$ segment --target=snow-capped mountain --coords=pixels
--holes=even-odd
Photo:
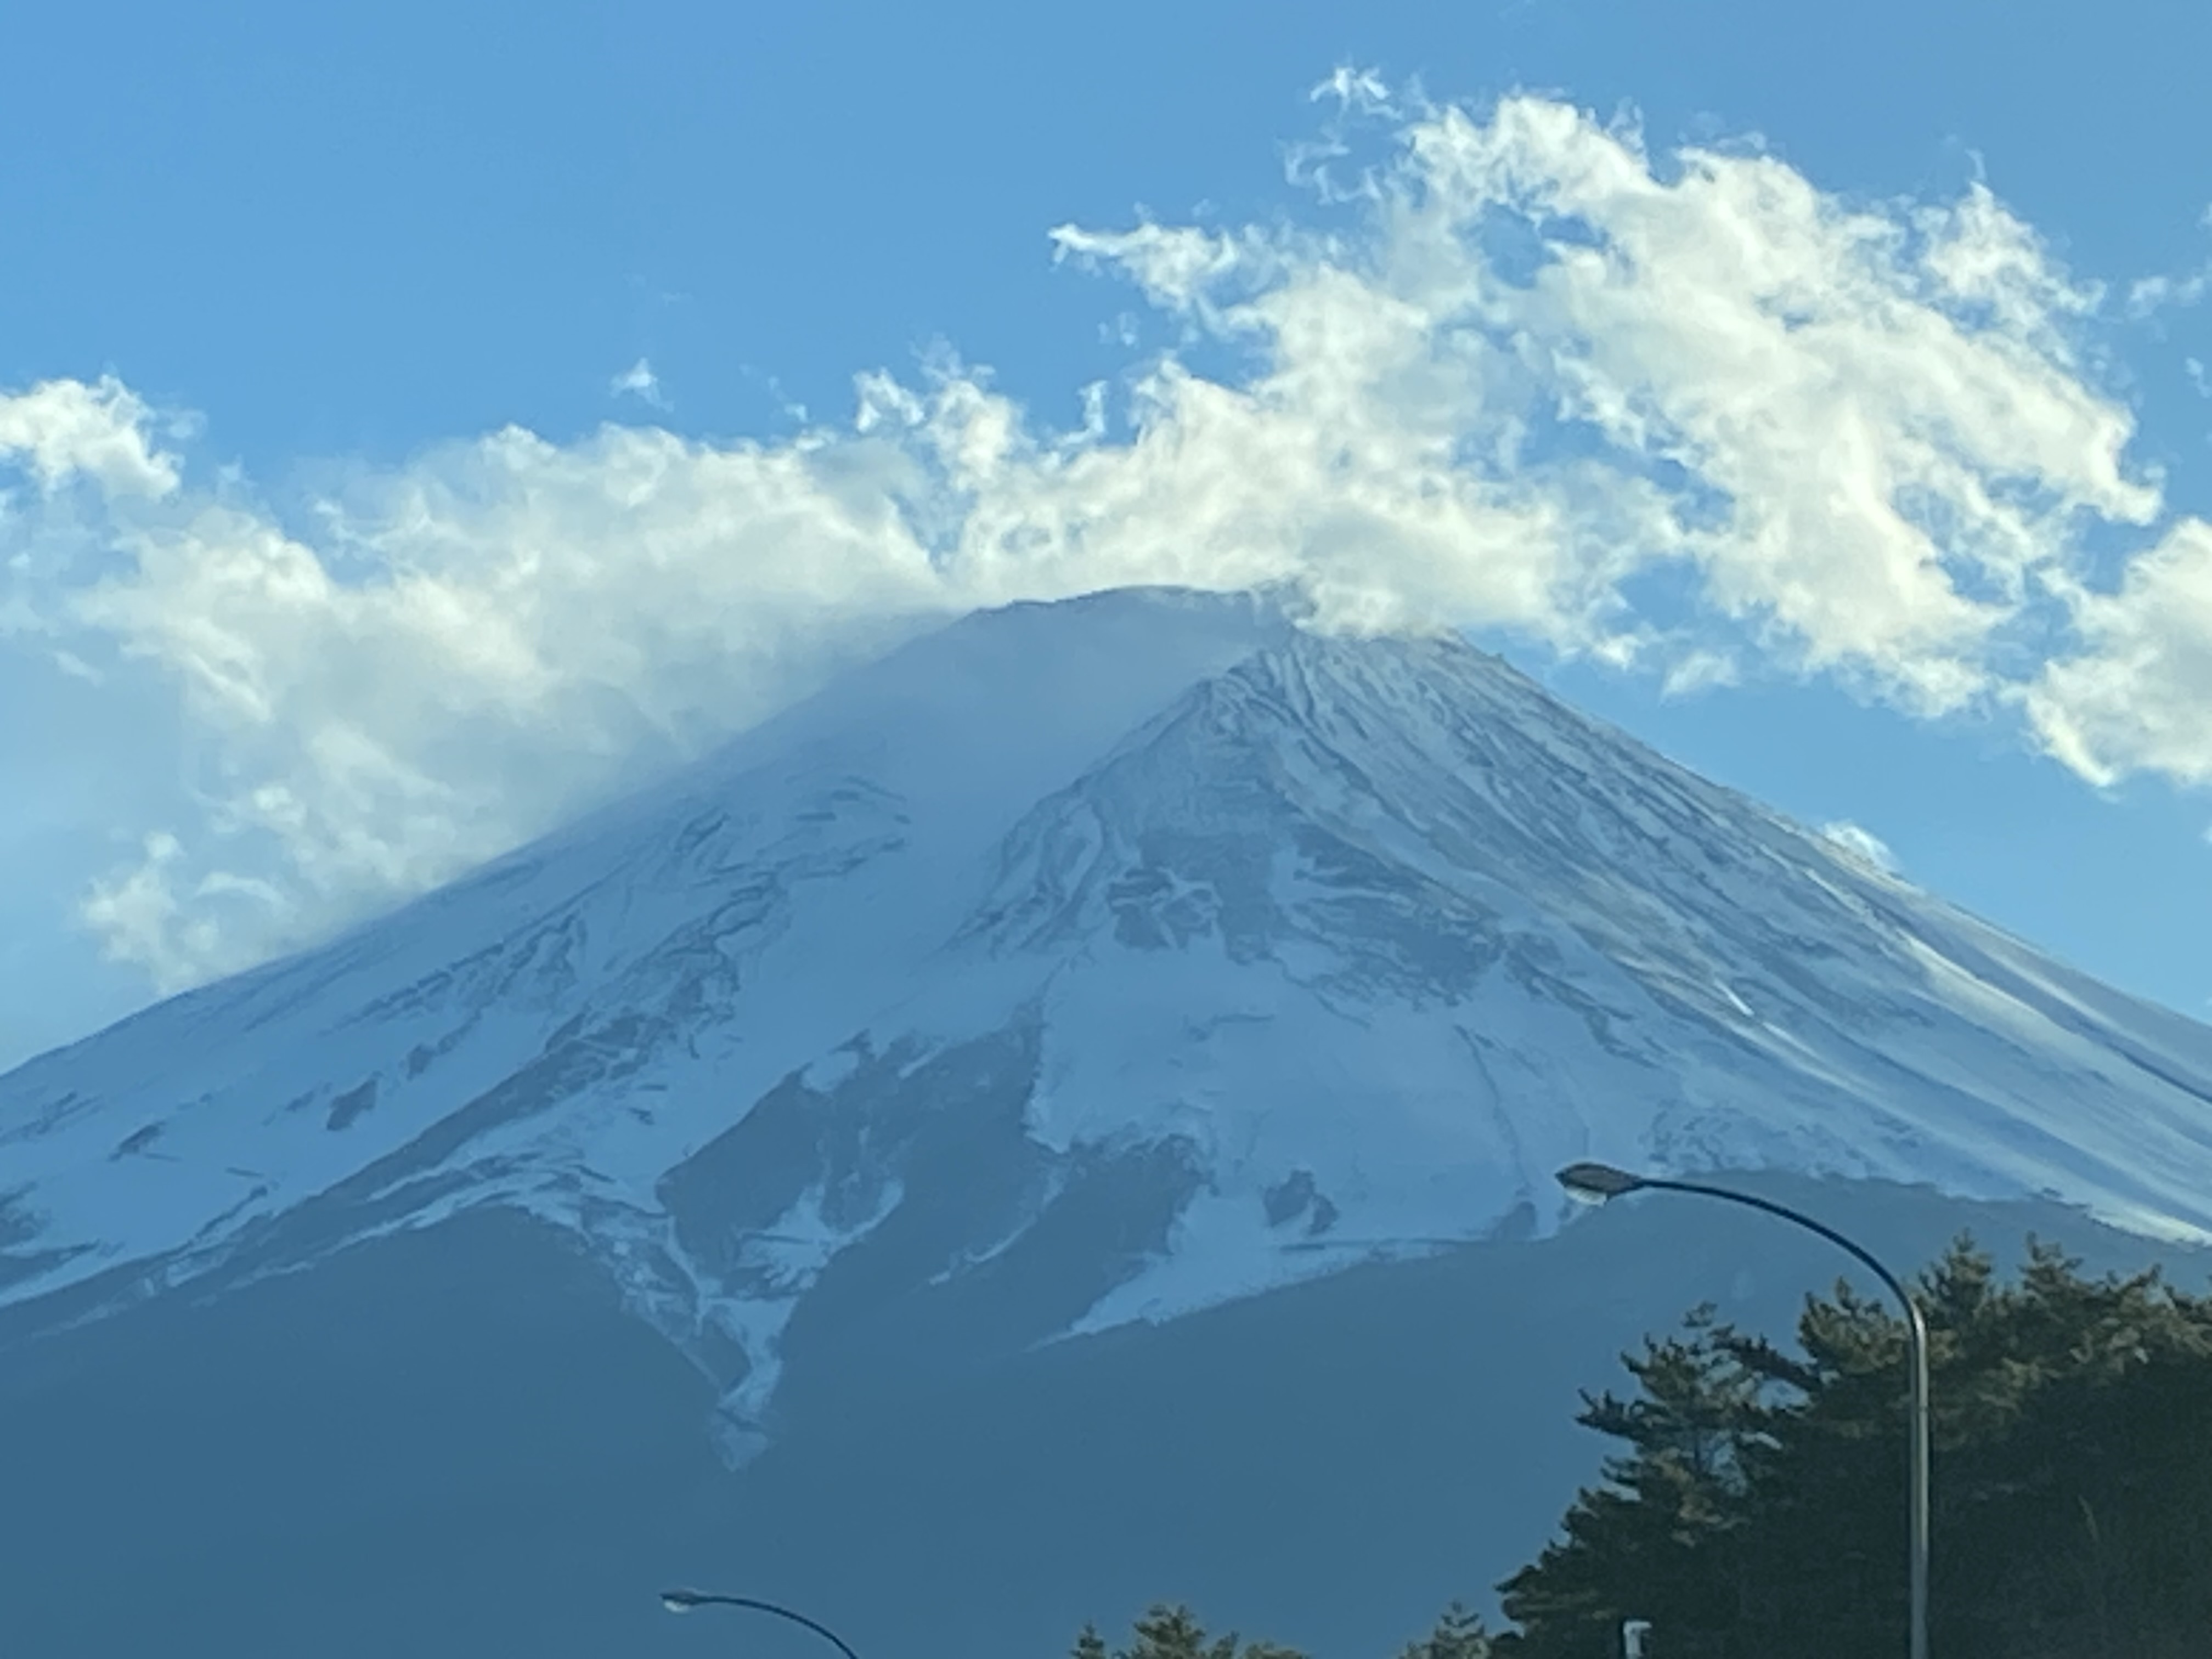
[[[1877,1178],[1990,1200],[2043,1194],[2146,1235],[2212,1240],[2212,1030],[2115,994],[1561,705],[1504,665],[1449,637],[1324,638],[1266,602],[1146,590],[975,615],[914,642],[663,785],[321,949],[176,1000],[0,1079],[0,1301],[35,1326],[127,1304],[164,1285],[234,1285],[483,1206],[514,1206],[568,1230],[719,1390],[726,1451],[740,1461],[764,1443],[793,1322],[994,1302],[1001,1345],[1163,1319],[1364,1261],[1555,1230],[1563,1207],[1550,1172],[1572,1159]]]

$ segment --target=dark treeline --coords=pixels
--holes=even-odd
[[[1793,1353],[1694,1310],[1680,1333],[1625,1358],[1633,1389],[1584,1397],[1579,1420],[1616,1442],[1598,1484],[1580,1492],[1541,1556],[1498,1586],[1510,1628],[1494,1635],[1456,1607],[1403,1659],[1614,1659],[1624,1619],[1650,1620],[1653,1659],[1894,1659],[1904,1651],[1906,1611],[1905,1331],[1900,1315],[1839,1285],[1832,1298],[1808,1298]],[[2001,1283],[1990,1258],[1962,1237],[1918,1282],[1930,1335],[1935,1457],[1930,1645],[1936,1659],[2204,1659],[2212,1655],[2212,1298],[2178,1291],[2154,1272],[2092,1279],[2063,1253],[2034,1243],[2017,1279]],[[1298,1659],[1291,1650],[1208,1637],[1183,1609],[1158,1608],[1113,1655],[1094,1631],[1078,1644],[1078,1659]]]

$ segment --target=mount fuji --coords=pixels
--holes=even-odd
[[[1583,1157],[1801,1190],[1918,1250],[1962,1223],[2053,1231],[2119,1261],[2212,1244],[2212,1030],[2102,987],[1834,845],[1579,715],[1455,635],[1328,635],[1271,599],[1142,589],[975,614],[913,641],[676,776],[325,946],[173,1000],[0,1079],[0,1465],[20,1468],[0,1541],[1,1607],[28,1608],[36,1652],[120,1652],[155,1628],[124,1604],[89,1614],[59,1537],[233,1633],[191,1652],[294,1651],[306,1590],[246,1590],[275,1561],[350,1620],[319,1652],[507,1650],[554,1562],[571,1597],[633,1549],[726,1577],[728,1549],[803,1581],[830,1571],[829,1500],[900,1481],[917,1531],[951,1523],[920,1495],[969,1491],[983,1583],[1005,1577],[1059,1462],[1118,1443],[1123,1475],[1182,1437],[1186,1473],[1235,1453],[1262,1364],[1312,1413],[1237,1479],[1258,1509],[1285,1443],[1310,1472],[1366,1443],[1395,1372],[1358,1378],[1347,1324],[1401,1308],[1390,1342],[1485,1306],[1492,1338],[1454,1385],[1504,1439],[1458,1450],[1494,1473],[1515,1443],[1514,1515],[1455,1533],[1455,1586],[1404,1537],[1386,1610],[1403,1622],[1509,1570],[1583,1473],[1571,1440],[1498,1425],[1516,1387],[1561,1390],[1528,1409],[1561,1417],[1613,1349],[1720,1283],[1762,1317],[1835,1267],[1759,1233],[1724,1267],[1732,1220],[1610,1212],[1571,1229],[1551,1171]],[[1085,1548],[1114,1595],[1178,1533],[1153,1513],[1146,1557],[1071,1543],[1022,1577],[1025,1632],[1071,1635]],[[1367,1559],[1338,1534],[1278,1523],[1273,1559],[1223,1569],[1258,1621],[1281,1561]],[[396,1565],[430,1516],[479,1592]],[[526,1645],[580,1655],[622,1630],[567,1607]],[[1586,1313],[1504,1379],[1498,1332]],[[295,1490],[283,1483],[350,1435],[392,1452]],[[884,1583],[925,1586],[913,1535],[881,1544]],[[489,1536],[538,1539],[526,1564]]]

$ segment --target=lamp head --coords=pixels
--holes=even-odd
[[[698,1607],[707,1598],[697,1592],[684,1589],[671,1589],[661,1593],[660,1600],[665,1608],[671,1613],[685,1613]]]
[[[1558,1172],[1556,1177],[1571,1196],[1587,1202],[1598,1203],[1638,1190],[1648,1183],[1644,1178],[1602,1164],[1582,1161],[1567,1166]]]

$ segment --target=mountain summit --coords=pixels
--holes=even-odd
[[[834,1346],[896,1325],[957,1328],[989,1352],[1196,1310],[1370,1261],[1555,1231],[1563,1206],[1549,1174],[1573,1159],[1883,1179],[1989,1200],[2042,1194],[2146,1235],[2212,1239],[2212,1030],[2114,993],[1560,704],[1502,662],[1449,637],[1322,637],[1261,600],[1146,589],[976,614],[905,646],[676,778],[318,950],[175,1000],[0,1079],[0,1304],[33,1328],[130,1304],[167,1285],[234,1286],[484,1206],[520,1210],[564,1230],[714,1385],[725,1455],[742,1462],[770,1438],[794,1329],[810,1324]]]

